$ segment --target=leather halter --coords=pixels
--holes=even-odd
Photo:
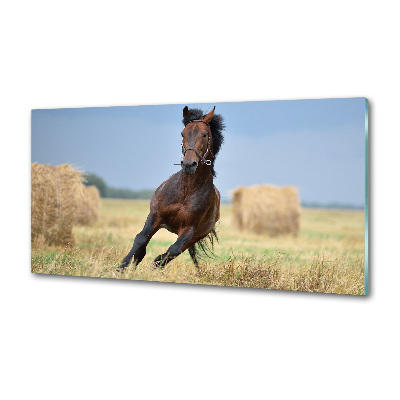
[[[187,151],[190,150],[194,151],[200,159],[200,163],[210,166],[212,165],[212,161],[207,159],[206,158],[207,154],[210,153],[212,157],[214,157],[213,156],[210,145],[210,135],[211,134],[207,133],[208,137],[207,147],[206,151],[203,156],[201,156],[197,149],[190,147],[184,147],[183,142],[182,143],[182,151],[183,157],[184,157]],[[197,122],[201,122],[205,124],[209,127],[209,124],[202,120],[193,120],[188,122],[185,126],[187,126],[187,124]]]

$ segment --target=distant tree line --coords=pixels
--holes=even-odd
[[[310,202],[302,202],[302,207],[307,208],[314,208],[335,209],[352,209],[359,210],[364,209],[364,205],[358,205],[345,203],[333,202],[328,203]]]
[[[83,175],[85,179],[84,183],[87,187],[93,185],[97,187],[99,191],[102,198],[107,198],[130,199],[150,199],[155,191],[153,190],[142,190],[136,191],[129,189],[120,188],[116,188],[108,186],[104,180],[98,176],[91,173],[87,173]]]
[[[84,174],[85,180],[84,184],[87,186],[93,185],[97,187],[102,198],[132,199],[150,199],[155,191],[150,189],[136,191],[129,189],[109,187],[104,180],[95,174],[89,173]],[[329,203],[307,202],[302,202],[302,207],[309,208],[321,208],[344,209],[364,209],[364,206],[360,205],[338,203],[336,202]],[[231,203],[231,198],[223,197],[220,202],[228,204]]]

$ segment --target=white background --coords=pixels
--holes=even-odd
[[[1,376],[0,394],[3,399],[242,399],[246,398],[355,399],[395,398],[398,394],[399,328],[398,324],[399,284],[398,235],[399,106],[399,24],[395,1],[278,1],[274,2],[160,1],[75,1],[4,2],[0,5],[1,79],[1,239]],[[367,96],[371,103],[371,294],[366,297],[297,293],[47,276],[30,275],[30,109],[41,108],[339,97]]]

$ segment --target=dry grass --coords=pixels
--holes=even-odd
[[[249,233],[244,234],[232,229],[232,206],[221,205],[221,220],[218,226],[220,241],[215,247],[216,259],[205,262],[197,271],[186,252],[172,262],[163,270],[153,270],[151,262],[156,256],[162,253],[176,240],[176,236],[165,230],[160,230],[150,242],[145,259],[137,268],[130,267],[125,274],[116,275],[115,268],[130,249],[134,236],[142,228],[149,209],[149,201],[109,200],[102,199],[100,218],[94,225],[74,227],[76,246],[71,248],[60,248],[46,245],[34,246],[32,250],[32,272],[53,274],[184,283],[261,288],[333,293],[364,294],[364,213],[359,211],[321,210],[304,209],[302,216],[302,227],[297,237],[289,236],[272,237]]]
[[[81,225],[91,225],[95,223],[99,218],[100,206],[100,195],[99,191],[96,186],[90,185],[92,186],[83,186],[83,195],[79,202],[77,209],[77,212],[75,220],[76,224]]]
[[[75,170],[68,164],[54,166],[35,163],[32,164],[31,177],[32,190],[31,193],[31,240],[39,243],[56,244],[60,244],[65,245],[74,243],[74,237],[72,231],[77,209],[77,205],[82,195],[82,176],[80,172]]]
[[[276,236],[289,234],[296,235],[299,233],[301,207],[297,189],[291,186],[281,187],[270,185],[257,185],[249,187],[240,187],[233,191],[233,223],[236,228],[242,231],[248,231],[271,236]]]

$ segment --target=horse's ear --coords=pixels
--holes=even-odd
[[[190,112],[187,106],[185,106],[185,108],[183,110],[183,117],[187,117],[190,116]]]
[[[215,106],[214,107],[206,116],[201,119],[208,124],[211,120],[214,114]]]

